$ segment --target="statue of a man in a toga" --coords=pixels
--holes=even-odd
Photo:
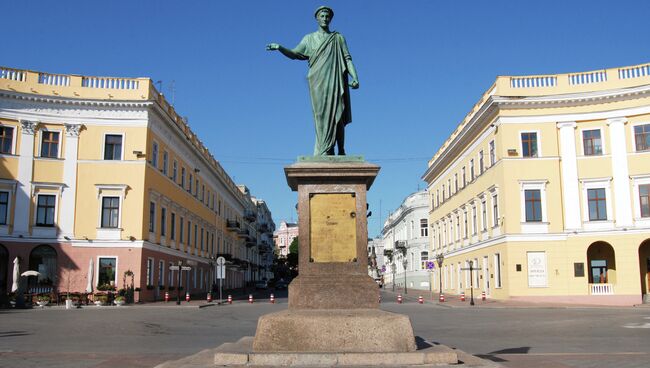
[[[309,66],[308,80],[316,131],[316,139],[314,151],[314,156],[334,155],[334,145],[338,147],[338,155],[345,155],[344,144],[344,126],[351,122],[351,112],[349,88],[357,89],[359,85],[357,74],[344,38],[341,34],[335,31],[330,31],[329,25],[334,15],[333,10],[326,6],[320,6],[314,14],[319,26],[317,31],[306,35],[298,45],[292,50],[275,43],[267,44],[267,50],[278,50],[289,59],[308,60]],[[351,79],[348,83],[348,74]]]

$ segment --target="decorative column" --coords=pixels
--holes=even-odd
[[[18,164],[18,187],[16,191],[15,209],[14,220],[13,235],[22,237],[29,235],[29,220],[32,186],[32,179],[34,152],[34,141],[35,133],[38,123],[31,121],[21,120],[21,137]]]
[[[632,226],[633,222],[632,213],[630,187],[627,154],[627,148],[625,134],[625,128],[626,118],[615,118],[613,119],[608,119],[607,124],[609,125],[612,169],[613,176],[614,196],[612,203],[607,203],[607,206],[612,206],[615,201],[615,227],[623,227]]]
[[[575,134],[576,122],[561,122],[556,125],[559,129],[560,141],[560,150],[561,160],[562,180],[564,219],[564,229],[569,230],[582,229],[580,210],[580,196],[578,184],[577,160],[575,138]]]
[[[74,224],[76,196],[78,141],[79,135],[83,125],[81,124],[65,124],[66,138],[64,157],[63,174],[63,181],[64,187],[62,188],[60,213],[58,223],[59,229],[59,237],[61,238],[65,236],[74,237]]]

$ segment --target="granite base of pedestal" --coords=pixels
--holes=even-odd
[[[379,289],[375,281],[367,275],[337,273],[335,270],[328,277],[304,275],[300,275],[292,281],[289,286],[288,301],[290,309],[374,309],[379,308]]]
[[[338,353],[355,352],[411,352],[416,350],[415,339],[410,321],[407,316],[374,309],[324,310],[290,310],[264,315],[259,318],[258,324],[253,347],[253,352],[334,352]]]

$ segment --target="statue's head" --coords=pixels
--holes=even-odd
[[[314,14],[315,17],[319,23],[322,21],[326,22],[327,26],[334,16],[334,12],[330,7],[324,6],[319,6],[321,7],[317,8]]]

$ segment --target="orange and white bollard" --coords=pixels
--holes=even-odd
[[[164,295],[164,300],[165,302],[169,302],[169,293],[167,290]]]
[[[482,301],[486,301],[486,295],[485,291],[482,291],[481,297]]]
[[[441,293],[439,297],[439,302],[445,302],[445,299],[444,294]]]
[[[424,302],[424,300],[422,296],[420,295],[418,298],[418,302],[419,304],[423,304]]]
[[[397,302],[398,304],[402,304],[402,295],[400,294],[398,294],[397,298]]]
[[[186,302],[190,302],[190,294],[191,293],[187,292],[185,298]]]
[[[275,303],[275,299],[274,294],[270,294],[270,303],[274,304]]]
[[[231,303],[233,302],[232,295],[228,295],[227,299],[227,303],[229,304],[233,304]]]
[[[208,292],[207,295],[207,302],[210,303],[212,302],[212,296],[210,292]]]
[[[251,304],[254,302],[253,297],[253,295],[251,294],[249,294],[248,303]]]
[[[465,300],[465,295],[464,291],[463,292],[462,291],[460,295],[460,299],[463,303],[466,299]]]
[[[380,294],[378,299],[378,303],[381,303],[382,297],[381,299],[381,294]]]

